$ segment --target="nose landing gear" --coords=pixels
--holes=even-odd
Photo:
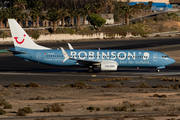
[[[160,66],[162,67],[157,67],[156,72],[160,72],[160,69],[164,69],[166,67],[164,66]]]
[[[160,70],[158,69],[156,69],[156,72],[160,72]]]

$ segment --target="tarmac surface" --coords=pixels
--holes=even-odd
[[[73,83],[79,81],[84,81],[88,84],[101,85],[105,85],[110,82],[92,82],[86,81],[87,79],[110,78],[129,77],[133,77],[135,80],[125,81],[125,85],[136,85],[142,83],[140,82],[144,82],[150,85],[157,85],[161,84],[165,85],[172,84],[176,84],[173,82],[166,82],[159,80],[139,80],[138,78],[141,76],[149,77],[166,76],[173,76],[177,77],[180,76],[180,64],[175,63],[175,64],[168,66],[159,73],[156,73],[155,70],[157,68],[142,68],[138,69],[134,68],[119,68],[118,71],[110,72],[102,72],[96,68],[94,73],[88,73],[88,68],[76,67],[78,66],[72,67],[64,67],[44,65],[31,62],[27,62],[20,58],[15,57],[10,53],[0,53],[0,85],[7,85],[11,83],[22,83],[26,84],[31,82],[35,82],[41,85],[59,85]],[[158,39],[145,39],[133,40],[135,39],[127,40],[109,40],[101,41],[103,40],[95,41],[91,41],[71,42],[72,46],[76,49],[95,49],[99,48],[104,49],[134,49],[145,50],[166,51],[179,50],[180,43],[179,38]],[[56,43],[37,43],[54,49],[61,47],[68,48],[66,42],[58,42]],[[0,50],[7,49],[10,47],[15,47],[11,44],[5,44],[0,46]]]

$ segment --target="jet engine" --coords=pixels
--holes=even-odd
[[[118,63],[114,61],[105,61],[101,62],[101,70],[104,71],[116,71],[118,66]]]

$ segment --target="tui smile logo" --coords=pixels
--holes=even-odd
[[[18,44],[22,44],[23,43],[25,39],[21,40],[23,41],[18,41],[18,37],[14,37],[14,38]],[[25,37],[26,37],[25,33],[24,36]]]

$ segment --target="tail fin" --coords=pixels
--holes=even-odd
[[[49,48],[38,45],[35,43],[34,42],[29,36],[17,22],[15,19],[8,19],[8,20],[10,27],[11,32],[13,39],[14,45],[16,50],[29,49],[36,49],[40,50],[43,49],[41,50],[47,49],[51,49]]]

